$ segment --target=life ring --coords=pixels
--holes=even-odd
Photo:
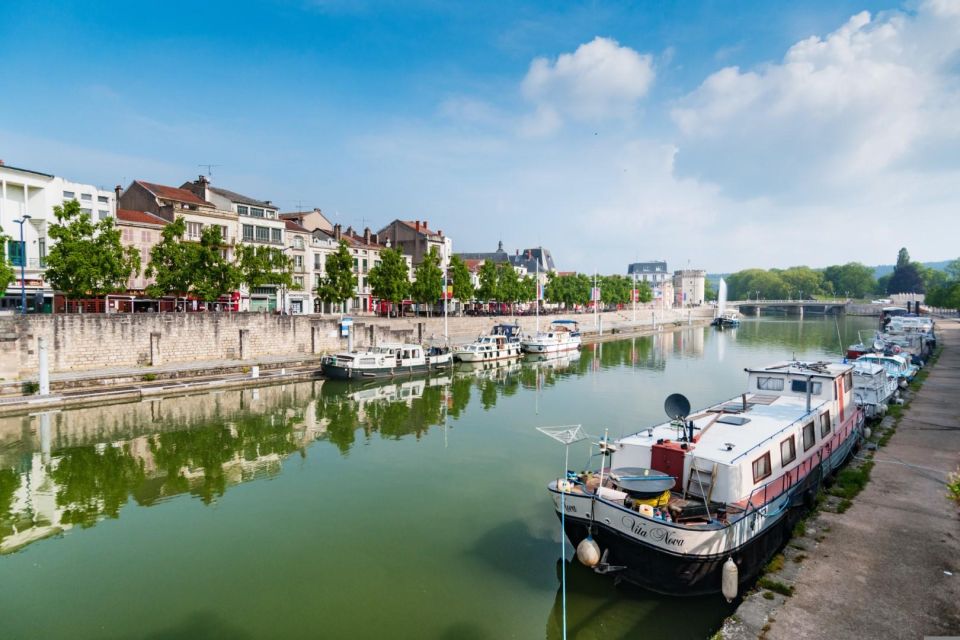
[[[900,346],[898,345],[894,345],[892,350],[895,355],[900,354],[902,350]]]

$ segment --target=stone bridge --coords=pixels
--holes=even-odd
[[[806,314],[824,315],[844,313],[851,299],[805,300],[788,299],[784,300],[771,300],[761,299],[757,300],[734,301],[726,303],[729,308],[734,308],[744,315],[760,315],[761,310],[772,310],[784,312],[788,315],[797,315],[802,317]]]

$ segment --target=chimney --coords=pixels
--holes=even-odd
[[[379,244],[379,235],[378,233],[374,233],[372,234],[371,235],[371,243],[377,245]]]
[[[371,240],[371,231],[369,227],[364,228],[364,240],[366,244],[370,244]]]
[[[271,206],[272,204],[272,202],[270,200],[266,200],[264,201],[266,205]]]
[[[352,237],[354,234],[354,232],[352,226],[348,226],[346,230],[346,234],[348,237]]]
[[[197,183],[204,186],[209,185],[209,181],[207,177],[203,174],[199,175]]]
[[[417,220],[415,222],[415,229],[418,234],[420,231],[420,222],[421,221]]]
[[[5,163],[1,158],[0,160],[0,166],[4,166],[5,164]]]
[[[122,186],[118,184],[114,187],[115,193],[117,206],[119,209],[119,204],[121,196]]]
[[[443,237],[443,232],[442,230],[438,230],[438,235],[441,237]]]
[[[342,227],[339,223],[334,225],[333,229],[334,235],[334,240],[339,242],[341,240],[342,232]]]
[[[423,229],[426,231],[428,229],[429,225],[427,220],[423,220],[422,223]]]
[[[518,258],[519,256],[519,249],[514,250],[517,252],[515,254]]]

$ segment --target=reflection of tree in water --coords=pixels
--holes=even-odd
[[[157,434],[150,439],[150,447],[156,465],[163,475],[163,494],[179,493],[188,490],[208,503],[225,492],[227,484],[225,465],[230,462],[259,460],[269,456],[286,456],[300,448],[282,408],[266,414],[246,415],[229,422],[220,420],[197,429]],[[195,485],[184,475],[185,470],[202,469],[202,479]]]
[[[0,538],[4,537],[13,532],[11,508],[13,504],[14,494],[20,485],[19,475],[14,469],[0,469]]]
[[[497,397],[497,385],[495,381],[487,379],[479,382],[481,389],[481,404],[484,410],[488,410],[492,408],[496,405]]]
[[[56,497],[57,505],[65,509],[60,520],[66,524],[77,524],[87,527],[94,525],[101,514],[113,518],[117,517],[121,506],[126,503],[129,495],[145,478],[142,460],[138,459],[131,454],[129,445],[103,447],[99,452],[96,446],[77,447],[65,450],[50,474],[58,487]]]
[[[458,418],[463,414],[470,401],[471,393],[473,382],[472,378],[467,376],[455,377],[449,386],[450,400],[448,403],[448,412],[451,417]]]
[[[346,454],[355,441],[355,431],[359,425],[359,406],[356,400],[348,397],[323,397],[318,400],[316,407],[316,416],[318,420],[327,420],[326,436],[329,441],[336,445],[342,454]]]
[[[661,370],[665,368],[665,361],[662,353],[658,354],[655,348],[653,336],[644,336],[626,340],[614,341],[591,345],[588,352],[581,358],[581,362],[592,359],[598,359],[602,367],[606,368],[623,367],[637,367],[645,369]]]

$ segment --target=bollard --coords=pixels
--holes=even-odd
[[[45,337],[38,337],[38,355],[39,377],[39,394],[46,397],[50,392],[47,342]]]
[[[255,365],[251,367],[251,378],[256,379],[259,377],[259,366]]]

